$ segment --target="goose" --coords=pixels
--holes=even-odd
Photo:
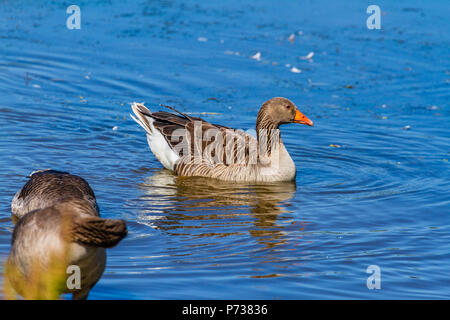
[[[16,292],[26,299],[48,298],[53,289],[57,292],[50,297],[54,298],[64,293],[72,293],[73,300],[87,299],[91,289],[96,284],[103,274],[106,264],[106,248],[111,248],[120,242],[127,234],[126,224],[123,220],[115,219],[104,219],[100,218],[92,190],[84,179],[64,172],[50,170],[32,174],[29,180],[19,192],[22,196],[21,201],[32,207],[40,207],[36,204],[49,204],[43,208],[39,208],[25,214],[19,210],[20,217],[14,227],[10,252],[6,265],[6,272],[9,282]],[[79,273],[78,285],[75,278],[73,287],[68,285],[69,278],[77,269]],[[58,192],[67,196],[54,203]],[[69,191],[77,185],[79,193],[75,192],[72,197]],[[55,289],[53,281],[59,281],[59,286]],[[55,274],[55,278],[48,278],[49,274]],[[88,200],[82,198],[87,195]]]
[[[295,123],[313,126],[313,122],[300,112],[293,102],[283,97],[275,97],[263,103],[257,115],[256,126],[256,137],[243,131],[216,124],[212,124],[198,117],[192,117],[171,107],[165,106],[178,114],[163,111],[152,112],[142,103],[132,103],[132,110],[135,116],[130,115],[145,131],[150,149],[165,168],[172,171],[179,176],[196,176],[213,178],[226,181],[254,183],[263,182],[281,182],[294,180],[296,175],[296,167],[281,139],[279,128],[281,124]]]
[[[88,201],[98,212],[99,210],[94,193],[86,180],[78,176],[65,172],[48,169],[43,170],[37,170],[31,173],[27,182],[15,195],[11,204],[11,210],[13,219],[18,220],[29,212],[54,205],[66,198],[79,198]]]

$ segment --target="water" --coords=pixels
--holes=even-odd
[[[199,3],[176,1],[79,1],[82,15],[82,30],[68,30],[65,26],[69,2],[2,1],[0,13],[0,168],[0,259],[5,260],[9,252],[12,225],[9,206],[14,194],[26,181],[25,176],[35,169],[54,168],[83,176],[94,188],[103,217],[126,219],[130,230],[127,238],[109,252],[105,274],[89,295],[93,299],[223,299],[450,298],[448,268],[450,261],[450,174],[450,115],[449,108],[450,62],[449,7],[446,1],[417,1],[377,2],[382,11],[382,30],[366,29],[366,3],[351,1],[339,3],[320,1],[272,1],[211,1]],[[297,182],[262,186],[227,184],[200,178],[180,179],[165,171],[150,152],[142,129],[128,117],[132,101],[145,102],[152,110],[164,102],[213,122],[243,129],[253,128],[259,105],[275,95],[292,99],[316,126],[285,125],[281,135],[298,168]],[[381,267],[381,290],[369,290],[366,285],[368,265]],[[298,58],[314,51],[312,61]],[[249,58],[260,51],[261,61]],[[301,73],[290,72],[291,67],[301,69]],[[286,41],[295,32],[294,42]]]

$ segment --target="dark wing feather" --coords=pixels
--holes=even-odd
[[[172,108],[170,108],[183,116],[163,111],[152,113],[148,115],[154,119],[153,126],[161,132],[172,149],[176,149],[177,151],[189,149],[192,157],[196,153],[194,149],[194,143],[192,143],[194,136],[195,123],[200,121],[202,136],[207,130],[212,129],[222,136],[223,146],[222,150],[225,150],[225,146],[228,144],[236,144],[236,140],[242,137],[245,141],[246,147],[239,151],[234,147],[233,158],[237,160],[239,152],[243,153],[245,158],[248,158],[249,154],[249,150],[248,145],[254,137],[246,133],[224,126],[210,123],[198,117],[191,117]],[[215,141],[215,137],[208,140],[202,140],[201,147],[199,151],[203,153],[206,147]],[[230,161],[226,159],[225,152],[219,156],[221,157],[224,164]],[[184,138],[180,138],[180,133],[184,133]],[[226,135],[227,132],[232,133],[231,137]],[[176,135],[175,132],[180,129],[186,131],[179,131]],[[179,156],[185,156],[182,152]],[[186,136],[190,137],[189,141]],[[189,142],[188,146],[184,145]],[[214,151],[212,155],[214,157]]]

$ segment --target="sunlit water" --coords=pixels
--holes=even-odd
[[[10,204],[14,193],[25,183],[27,174],[36,169],[53,168],[84,176],[95,190],[103,217],[126,219],[130,235],[109,252],[105,274],[89,295],[93,299],[221,299],[450,298],[449,266],[450,262],[450,118],[449,107],[450,64],[449,7],[446,1],[421,1],[379,2],[382,10],[381,30],[366,29],[366,3],[347,1],[337,5],[330,1],[268,1],[210,1],[198,3],[178,1],[77,1],[82,10],[82,30],[66,29],[67,2],[2,1],[0,15],[0,257],[4,261],[9,253],[11,233]],[[260,104],[272,96],[284,96],[294,101],[316,126],[285,125],[281,134],[298,170],[296,182],[267,185],[237,185],[197,178],[178,178],[162,168],[148,148],[143,130],[129,118],[130,103],[139,100],[155,111],[160,103],[169,104],[215,123],[243,129],[253,128]],[[369,290],[366,285],[368,265],[381,267],[381,290]],[[314,52],[312,60],[300,58]],[[260,51],[261,60],[250,58]],[[294,42],[286,40],[294,32]],[[303,72],[290,72],[293,66]]]

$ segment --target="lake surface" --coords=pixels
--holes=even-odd
[[[68,1],[2,1],[0,16],[0,261],[7,259],[13,225],[10,218],[10,201],[32,170],[49,168],[67,171],[84,177],[94,189],[103,217],[126,219],[130,233],[118,246],[108,251],[107,269],[89,299],[437,299],[450,298],[450,21],[450,7],[446,1],[380,1],[382,30],[370,30],[366,27],[367,3],[355,1],[277,1],[230,1],[77,1],[81,9],[81,30],[66,29]],[[181,179],[164,170],[149,149],[143,131],[129,116],[132,101],[144,102],[154,111],[161,102],[212,122],[242,129],[253,128],[260,105],[273,96],[289,97],[316,126],[285,125],[281,128],[283,140],[298,169],[296,182],[267,185],[238,185],[197,178]],[[369,290],[366,285],[369,265],[378,265],[381,271],[381,290]],[[313,51],[312,59],[304,58]]]

